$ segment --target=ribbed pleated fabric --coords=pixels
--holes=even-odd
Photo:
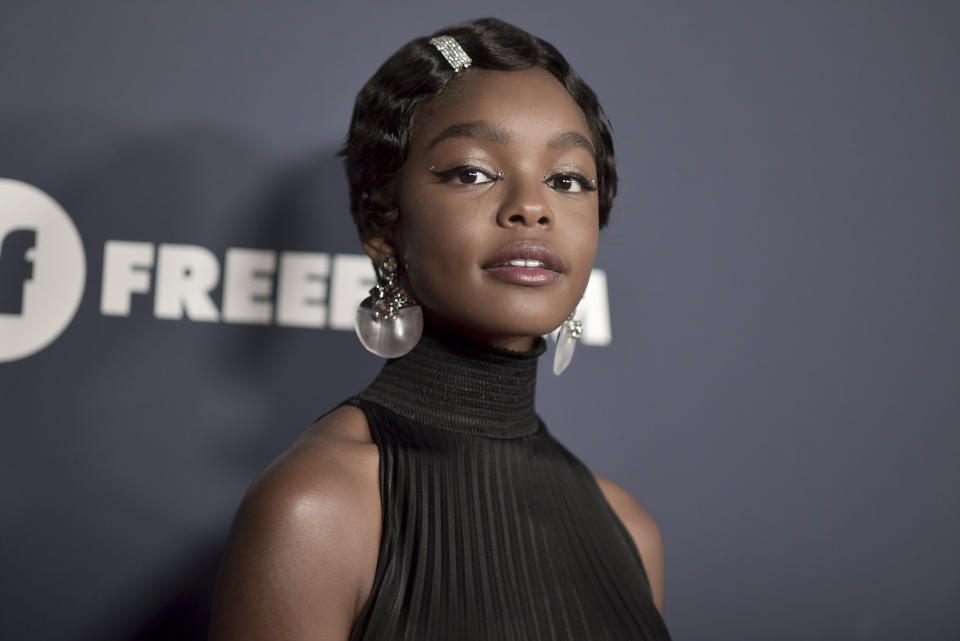
[[[532,352],[516,353],[430,331],[409,355],[388,362],[374,383],[350,402],[363,410],[380,453],[380,486],[383,524],[378,562],[371,593],[353,628],[350,641],[626,641],[670,639],[654,603],[638,551],[587,468],[552,436],[534,412],[536,362],[544,347],[542,342]]]

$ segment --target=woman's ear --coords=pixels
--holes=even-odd
[[[366,254],[373,260],[374,264],[380,264],[387,255],[396,255],[396,249],[392,243],[387,239],[383,237],[373,237],[362,241],[363,248]]]

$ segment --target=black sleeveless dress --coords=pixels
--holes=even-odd
[[[362,409],[380,453],[379,471],[383,526],[378,561],[371,593],[352,630],[351,641],[626,641],[670,639],[652,599],[649,584],[636,546],[585,466],[553,437],[533,411],[537,358],[545,349],[542,339],[533,352],[515,353],[440,333],[426,333],[415,349],[404,357],[388,361],[372,385],[347,402]]]

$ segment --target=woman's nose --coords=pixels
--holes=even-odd
[[[527,177],[517,177],[512,180],[508,177],[504,182],[506,195],[498,211],[497,220],[498,224],[505,227],[518,226],[550,228],[553,224],[554,216],[546,199],[546,187],[539,178]]]

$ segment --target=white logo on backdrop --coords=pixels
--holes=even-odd
[[[271,325],[351,330],[357,304],[376,281],[370,261],[365,255],[288,251],[227,247],[223,263],[212,250],[198,245],[109,240],[104,244],[100,310],[103,316],[130,316],[134,296],[152,297],[153,315],[158,319]],[[34,354],[53,342],[67,327],[75,315],[84,290],[86,267],[82,242],[70,217],[50,196],[30,185],[12,179],[0,179],[0,362],[20,359]],[[584,322],[583,343],[603,346],[611,342],[606,276],[602,269],[594,269],[576,315]],[[222,292],[219,304],[212,295],[219,286]]]
[[[154,317],[161,319],[253,324],[352,330],[356,307],[376,281],[371,262],[366,255],[271,250],[233,247],[226,248],[223,265],[214,252],[204,246],[134,241],[107,240],[104,247],[101,313],[107,316],[130,316],[134,296],[152,296]],[[602,269],[594,269],[576,315],[584,324],[582,339],[585,344],[608,345],[611,341],[606,275]],[[222,285],[220,306],[212,293]]]
[[[47,194],[33,186],[13,179],[0,179],[0,362],[24,358],[44,348],[55,340],[71,322],[77,310],[84,290],[86,267],[83,245],[77,229],[64,209]]]

